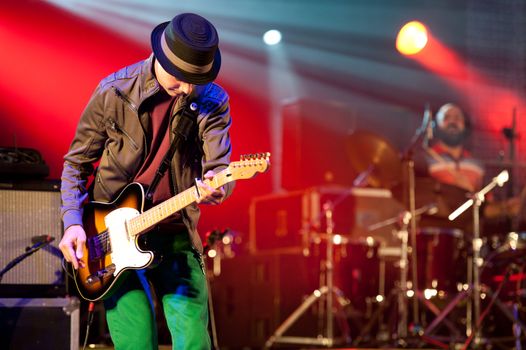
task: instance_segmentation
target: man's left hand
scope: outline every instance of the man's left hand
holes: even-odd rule
[[[219,204],[224,200],[225,194],[225,190],[221,187],[215,189],[201,180],[197,180],[196,183],[199,189],[200,196],[197,200],[197,203],[206,204],[211,204],[215,205]],[[209,180],[213,179],[215,173],[212,171],[208,171],[204,176],[204,178]]]

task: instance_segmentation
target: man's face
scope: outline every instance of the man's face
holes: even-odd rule
[[[458,134],[463,133],[466,127],[465,124],[465,119],[463,113],[459,108],[455,106],[451,106],[443,113],[437,116],[437,123],[438,127],[448,133],[454,134]]]
[[[466,127],[464,114],[460,108],[454,105],[448,105],[443,113],[437,113],[437,137],[450,146],[457,146],[462,144],[466,136]]]
[[[159,83],[170,96],[188,95],[194,90],[194,85],[179,80],[175,77],[166,72],[156,59],[154,68],[156,77]]]

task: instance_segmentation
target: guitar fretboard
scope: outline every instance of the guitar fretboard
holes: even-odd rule
[[[199,195],[195,186],[194,186],[151,208],[135,218],[130,219],[127,223],[127,227],[130,237],[134,237],[146,231],[153,226],[194,202],[198,199]],[[212,180],[204,180],[203,182],[216,189],[231,181],[229,167],[216,174]]]

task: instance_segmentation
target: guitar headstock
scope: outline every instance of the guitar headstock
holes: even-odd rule
[[[248,154],[240,156],[240,161],[230,163],[229,167],[230,173],[234,180],[239,179],[247,179],[253,177],[259,173],[263,173],[269,168],[270,164],[270,152],[264,153]]]

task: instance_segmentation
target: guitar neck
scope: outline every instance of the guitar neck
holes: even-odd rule
[[[130,237],[134,237],[145,232],[155,225],[177,212],[196,201],[199,196],[195,185],[194,187],[189,188],[169,199],[153,207],[127,222],[127,227]],[[233,180],[227,168],[216,174],[212,180],[205,179],[203,182],[216,189]]]

